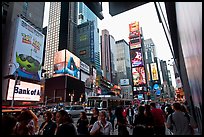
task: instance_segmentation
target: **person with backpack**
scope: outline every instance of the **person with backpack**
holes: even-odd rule
[[[196,129],[197,125],[191,115],[187,115],[183,112],[181,111],[181,107],[180,103],[176,102],[177,103],[173,103],[173,105],[174,113],[170,114],[167,119],[166,127],[169,128],[173,127],[172,128],[173,135],[191,135],[193,134],[191,128],[191,127]]]

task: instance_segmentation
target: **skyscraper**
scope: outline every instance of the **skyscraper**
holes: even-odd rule
[[[17,31],[16,24],[17,18],[20,17],[22,18],[36,29],[42,32],[43,20],[44,12],[44,8],[45,2],[3,2],[3,17],[4,21],[2,23],[2,38],[3,42],[2,49],[2,64],[4,64],[2,67],[2,71],[3,77],[9,74],[10,69],[9,67],[9,63],[13,63],[11,61],[13,56],[17,55],[12,53],[15,47],[14,48],[15,44],[14,43],[16,39],[16,29]],[[7,91],[8,89],[8,79],[2,79],[2,86],[3,84],[2,91],[2,96],[3,100],[5,100]]]
[[[130,55],[129,44],[123,39],[121,40],[116,41],[114,53],[116,54],[115,59],[116,60],[114,64],[115,64],[117,77],[117,84],[120,85],[121,85],[121,93],[123,96],[123,98],[133,98],[131,97],[132,93],[132,81],[130,59]],[[127,81],[127,83],[124,83],[124,81]]]
[[[123,39],[121,40],[116,41],[115,49],[114,53],[116,54],[116,59],[114,60],[116,60],[115,64],[117,76],[117,83],[118,81],[117,85],[118,83],[119,85],[120,79],[129,79],[129,82],[133,81],[131,79],[131,72],[130,59],[129,44]]]
[[[67,49],[74,54],[75,54],[76,46],[76,40],[77,12],[77,3],[75,2],[51,2],[50,5],[49,17],[46,44],[45,61],[44,68],[46,71],[46,77],[52,77],[53,71],[54,53],[61,50],[66,49]]]
[[[101,73],[100,62],[100,55],[99,38],[99,34],[98,23],[98,19],[96,15],[82,2],[78,2],[78,17],[77,24],[79,25],[84,23],[88,21],[92,21],[93,23],[93,33],[92,31],[94,38],[93,40],[94,44],[94,63],[93,65],[95,66],[98,73]]]
[[[106,30],[102,30],[101,43],[101,67],[103,72],[103,76],[111,82],[111,58],[110,43],[110,36],[109,31],[105,29]]]

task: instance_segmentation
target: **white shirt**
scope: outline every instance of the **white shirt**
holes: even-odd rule
[[[100,125],[101,129],[100,127],[100,132],[104,135],[110,135],[110,134],[112,130],[112,124],[108,121],[106,121],[106,123],[104,127],[103,126],[101,122],[102,121],[96,121],[93,125],[93,126],[90,132],[95,132],[99,127]]]

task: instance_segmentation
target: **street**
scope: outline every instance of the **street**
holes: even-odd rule
[[[43,118],[41,114],[38,121],[39,125],[39,128],[42,123],[43,121]],[[77,123],[77,120],[80,118],[78,117],[74,118],[73,119],[75,127]],[[132,135],[133,133],[133,129],[127,128],[129,132],[129,135]],[[112,135],[118,135],[118,129],[114,129],[114,131]],[[168,129],[166,127],[166,135],[170,135],[170,133]],[[90,121],[91,116],[87,116],[88,120]],[[115,126],[116,123],[116,118],[114,124]]]

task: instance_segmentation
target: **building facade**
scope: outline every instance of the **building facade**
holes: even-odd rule
[[[109,31],[105,29],[106,30],[102,30],[101,41],[101,68],[103,73],[102,74],[104,77],[110,81],[111,81],[111,58],[110,43],[110,36]]]
[[[53,65],[54,61],[54,53],[61,50],[66,49],[75,54],[76,48],[76,40],[77,12],[77,3],[73,2],[51,2],[50,5],[49,17],[46,44],[45,59],[44,64],[44,68],[46,71],[46,76],[47,78],[52,77],[52,75],[54,71]]]
[[[96,15],[82,2],[78,2],[78,15],[77,24],[79,25],[86,22],[91,21],[93,22],[93,32],[94,40],[93,38],[94,48],[94,66],[95,66],[98,73],[101,73],[100,60],[100,55],[99,38],[99,34],[98,23],[98,19]]]
[[[116,78],[117,84],[121,86],[121,94],[123,98],[132,98],[132,79],[130,57],[129,44],[123,39],[121,40],[116,41],[115,48],[116,49],[112,52],[115,54],[115,61],[116,75],[117,76]],[[125,81],[123,80],[128,81],[128,84],[124,84],[120,82],[123,81]]]
[[[2,67],[2,75],[3,73],[2,80],[2,86],[3,84],[2,91],[2,99],[6,101],[6,97],[8,88],[8,83],[9,79],[4,79],[4,77],[8,75],[10,70],[9,65],[11,63],[12,57],[16,55],[17,54],[13,54],[14,44],[16,37],[16,33],[17,27],[16,22],[17,24],[17,18],[20,17],[27,21],[31,25],[36,29],[41,32],[42,32],[43,21],[44,11],[45,2],[4,2],[3,5],[3,17],[4,21],[2,23],[2,45],[2,63],[4,64]]]

